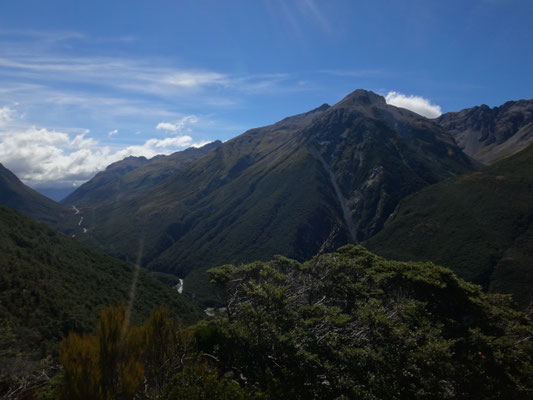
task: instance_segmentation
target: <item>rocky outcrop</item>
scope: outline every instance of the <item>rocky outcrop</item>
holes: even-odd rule
[[[488,165],[518,152],[533,142],[533,100],[508,101],[500,107],[490,108],[486,105],[471,108],[456,112],[452,112],[444,114],[436,120],[439,125],[451,134],[465,153],[482,163]]]

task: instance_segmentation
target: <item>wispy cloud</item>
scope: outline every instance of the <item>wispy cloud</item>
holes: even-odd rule
[[[14,113],[14,110],[7,106],[4,106],[0,108],[0,128],[11,120]]]
[[[219,118],[217,112],[226,113],[228,109],[241,107],[251,97],[309,90],[309,85],[303,84],[300,78],[287,73],[239,74],[217,70],[187,66],[171,58],[136,57],[124,55],[110,56],[95,55],[81,45],[94,44],[100,40],[125,42],[136,41],[134,37],[109,38],[101,39],[74,32],[0,31],[0,160],[28,183],[35,185],[76,184],[88,179],[111,163],[129,155],[150,157],[160,154],[168,154],[186,147],[204,145],[206,136],[216,138],[217,132],[235,135],[243,131],[234,122],[214,123]],[[17,109],[10,105],[20,103]]]
[[[156,129],[171,132],[176,132],[174,133],[181,132],[185,127],[189,126],[198,122],[198,118],[194,115],[188,115],[176,121],[170,122],[161,122],[157,124]]]
[[[172,117],[173,108],[183,105],[190,108],[192,104],[197,108],[205,107],[223,109],[235,107],[241,103],[243,96],[257,96],[308,90],[309,88],[298,84],[298,80],[287,74],[233,75],[215,71],[184,69],[179,67],[165,66],[165,60],[158,63],[121,58],[49,56],[34,54],[4,54],[0,58],[0,84],[4,84],[0,91],[0,102],[7,103],[15,99],[26,104],[46,104],[79,107],[110,116],[151,114],[155,117]]]
[[[393,91],[392,91],[387,94],[385,98],[387,103],[398,107],[405,108],[428,118],[435,118],[439,117],[442,113],[441,108],[439,105],[432,104],[429,100],[419,96],[410,95],[406,95]]]
[[[321,8],[321,3],[313,0],[297,0],[292,2],[288,2],[283,0],[266,0],[265,7],[275,21],[280,21],[283,26],[293,35],[301,39],[305,38],[303,37],[304,25],[311,23],[318,28],[321,32],[328,35],[332,35],[335,31],[332,27],[332,25],[326,14]]]
[[[308,16],[312,18],[321,28],[325,33],[332,34],[333,30],[329,21],[324,12],[320,8],[316,1],[312,0],[300,0],[298,3],[303,14]]]
[[[0,57],[0,68],[3,75],[19,77],[42,82],[44,77],[53,82],[76,82],[101,86],[104,85],[120,89],[159,94],[171,94],[180,89],[195,89],[213,86],[226,86],[232,83],[229,77],[222,73],[200,70],[196,71],[169,67],[156,66],[125,58],[79,57],[53,57],[30,54],[24,55],[11,55],[11,57]]]
[[[44,54],[16,46],[6,48],[0,40],[4,50],[0,60],[0,75],[13,78],[20,84],[33,85],[47,82],[47,87],[56,87],[62,84],[77,84],[92,85],[96,88],[111,88],[118,90],[164,96],[189,96],[200,91],[215,88],[238,92],[259,92],[262,88],[270,91],[275,87],[279,90],[286,89],[290,76],[286,74],[238,75],[221,72],[170,65],[168,60],[143,60],[121,57],[86,57],[56,54]]]

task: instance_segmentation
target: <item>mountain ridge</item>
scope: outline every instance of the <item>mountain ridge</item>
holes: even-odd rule
[[[131,156],[111,164],[103,171],[98,173],[90,180],[82,185],[75,191],[61,201],[62,204],[78,206],[82,207],[89,204],[93,206],[101,202],[109,202],[116,201],[123,197],[127,197],[137,192],[145,190],[169,176],[177,170],[185,166],[219,146],[221,142],[217,140],[198,148],[193,147],[167,155],[159,155],[149,159]]]
[[[308,112],[285,118],[271,125],[252,129],[222,144],[212,151],[141,193],[106,206],[94,208],[88,239],[97,242],[109,252],[122,258],[132,259],[138,237],[146,238],[143,266],[183,277],[192,271],[227,262],[243,262],[267,258],[278,253],[301,260],[315,254],[332,232],[337,232],[331,246],[361,241],[379,230],[401,198],[427,185],[472,170],[474,164],[456,145],[453,139],[435,123],[415,113],[386,104],[384,97],[365,90],[356,90],[333,106],[323,105]],[[195,286],[188,283],[185,290],[192,290]]]
[[[488,165],[511,155],[527,147],[533,140],[533,100],[506,101],[503,105],[491,108],[485,104],[455,112],[445,113],[435,121],[451,134],[465,153],[482,163]]]

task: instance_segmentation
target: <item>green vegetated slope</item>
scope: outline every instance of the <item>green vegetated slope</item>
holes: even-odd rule
[[[402,201],[395,215],[382,231],[365,243],[371,250],[390,258],[406,260],[430,260],[451,268],[461,277],[480,284],[491,291],[513,293],[517,301],[526,306],[532,299],[533,271],[533,145],[526,149],[485,169],[428,187]]]
[[[226,265],[210,270],[210,275],[226,307],[213,318],[186,329],[180,329],[164,309],[155,310],[142,326],[129,326],[122,337],[110,334],[124,326],[125,309],[108,307],[102,314],[94,334],[80,336],[72,333],[61,342],[62,371],[43,390],[51,398],[62,400],[155,398],[160,399],[232,399],[301,400],[315,399],[422,400],[445,399],[478,400],[495,399],[524,400],[533,398],[533,323],[528,316],[513,309],[510,296],[484,293],[480,287],[458,278],[451,270],[428,263],[389,261],[372,254],[360,246],[349,245],[302,263],[279,256],[267,262],[254,262],[243,266]]]
[[[221,141],[216,141],[197,148],[189,148],[185,150],[176,152],[167,156],[160,155],[149,160],[144,157],[129,157],[108,166],[105,171],[99,173],[89,181],[85,183],[60,202],[67,205],[74,205],[81,209],[87,206],[93,207],[100,204],[111,203],[145,190],[168,177],[174,172],[199,158],[220,145]]]
[[[133,321],[145,318],[152,309],[162,304],[166,305],[179,320],[189,324],[202,316],[201,311],[189,301],[183,298],[174,290],[162,284],[144,271],[137,272],[134,266],[99,253],[78,242],[24,216],[15,211],[0,206],[0,330],[0,356],[16,356],[20,351],[27,354],[45,355],[55,351],[58,340],[69,331],[91,331],[102,308],[108,305],[128,302],[133,280],[137,279],[132,314]]]
[[[211,270],[210,275],[221,290],[227,305],[226,316],[196,329],[200,347],[217,358],[220,371],[233,371],[237,381],[247,389],[261,395],[256,398],[286,399],[533,399],[533,322],[523,314],[514,310],[507,296],[484,294],[479,286],[465,282],[448,269],[426,263],[388,261],[370,253],[360,246],[344,246],[336,252],[315,258],[303,264],[281,257],[265,263],[256,262],[239,267],[228,265]]]
[[[18,211],[32,218],[48,224],[55,227],[60,221],[71,218],[72,214],[67,207],[63,206],[44,196],[22,183],[12,172],[0,164],[0,204]]]
[[[144,240],[143,264],[151,269],[184,276],[226,262],[242,262],[268,258],[277,253],[302,260],[316,253],[332,231],[336,232],[329,246],[363,240],[379,230],[401,198],[427,185],[470,170],[472,166],[470,159],[461,152],[449,135],[433,122],[412,112],[387,105],[383,97],[358,89],[333,107],[325,105],[307,113],[287,118],[273,125],[251,130],[221,145],[217,149],[178,171],[149,190],[124,200],[93,209],[88,235],[82,238],[122,258],[133,258],[139,238]],[[205,279],[192,276],[184,290],[205,288]]]

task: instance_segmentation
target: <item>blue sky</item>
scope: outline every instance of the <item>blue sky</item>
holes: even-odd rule
[[[493,107],[512,99],[533,98],[533,4],[532,0],[420,1],[275,0],[179,1],[38,1],[16,0],[0,4],[0,161],[33,187],[78,185],[109,164],[130,154],[150,156],[171,152],[217,139],[226,140],[251,128],[272,123],[286,116],[312,109],[326,102],[332,104],[359,87],[389,96],[389,101],[432,116],[485,103]]]

